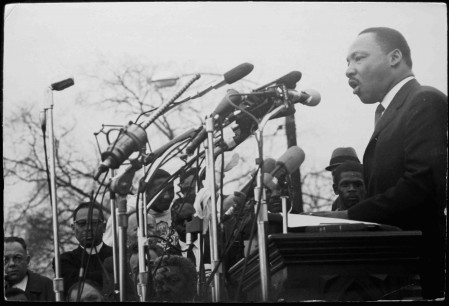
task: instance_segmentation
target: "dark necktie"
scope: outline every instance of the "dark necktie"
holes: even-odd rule
[[[383,112],[386,109],[382,106],[383,105],[379,103],[379,104],[376,109],[375,114],[375,126],[376,126],[378,122],[381,117]]]
[[[192,262],[196,267],[196,258],[193,251],[193,245],[189,247],[187,252],[187,256]]]

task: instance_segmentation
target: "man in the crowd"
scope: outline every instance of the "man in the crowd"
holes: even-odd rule
[[[194,264],[187,258],[175,255],[159,257],[154,265],[155,269],[154,278],[154,289],[156,293],[156,301],[173,302],[193,302],[195,301],[197,286],[197,273]]]
[[[147,233],[151,235],[157,235],[161,234],[165,238],[168,232],[168,228],[170,224],[170,213],[169,208],[174,196],[173,184],[171,183],[154,201],[147,214]],[[137,239],[138,217],[136,203],[137,198],[133,195],[130,194],[126,196],[126,204],[128,220],[127,227],[127,247],[131,246]],[[169,173],[162,169],[157,169],[151,181],[147,184],[146,191],[147,204],[155,197],[159,189],[170,177]],[[108,218],[106,226],[106,230],[102,240],[108,245],[113,246],[112,219]]]
[[[360,163],[360,161],[354,148],[350,147],[337,147],[332,153],[329,165],[325,168],[327,171],[331,171],[333,177],[333,181],[335,181],[334,170],[345,161],[352,161]],[[333,203],[331,209],[333,211],[338,210],[342,210],[338,208],[341,207],[340,197],[338,196]]]
[[[421,262],[421,282],[424,299],[443,298],[445,291],[445,255],[446,217],[444,211],[446,206],[447,168],[447,127],[448,113],[447,96],[433,87],[420,85],[413,75],[410,47],[402,34],[391,28],[380,27],[365,29],[359,34],[349,49],[347,57],[348,66],[346,72],[349,85],[364,104],[380,103],[376,110],[374,131],[366,149],[363,160],[364,170],[364,180],[367,186],[367,194],[365,199],[347,210],[315,213],[322,216],[381,223],[396,226],[404,230],[422,230],[423,240]]]
[[[10,301],[29,301],[31,300],[29,296],[24,290],[18,288],[12,287],[10,287],[5,290],[5,300]]]
[[[154,267],[154,263],[159,256],[163,256],[164,252],[163,248],[159,245],[149,241],[148,245],[146,245],[144,249],[148,274],[146,287],[147,289],[146,301],[154,300],[155,294],[153,289],[152,268]],[[140,300],[139,296],[143,293],[139,289],[139,253],[138,244],[137,242],[128,247],[129,261],[128,259],[130,273],[129,274],[132,281],[133,289],[136,294],[136,299]]]
[[[107,257],[111,257],[113,253],[112,247],[104,244],[102,240],[105,229],[105,222],[102,207],[97,204],[89,202],[85,202],[78,205],[73,214],[73,219],[72,228],[79,245],[76,249],[61,254],[60,259],[60,266],[61,276],[64,281],[64,292],[66,297],[68,289],[75,283],[80,280],[89,279],[95,281],[101,288],[103,285],[103,262]],[[53,259],[53,269],[55,269],[55,264]]]
[[[157,169],[153,176],[147,185],[145,191],[146,195],[147,207],[151,203],[149,210],[149,214],[155,219],[156,227],[156,233],[166,239],[169,235],[169,229],[171,222],[170,206],[174,197],[174,189],[173,182],[169,183],[165,189],[159,194],[160,189],[170,178],[171,174],[162,169]],[[164,241],[159,241],[160,245],[164,245]]]
[[[203,246],[202,251],[200,244],[201,240],[200,237],[202,230],[201,228],[202,222],[190,223],[195,221],[194,219],[195,209],[191,203],[185,202],[180,198],[173,203],[171,210],[171,216],[173,225],[178,237],[179,248],[182,252],[171,250],[171,252],[177,255],[181,255],[190,259],[199,272],[202,259],[204,265],[206,262],[210,267],[210,246],[208,236],[203,239]],[[189,234],[191,238],[191,245],[188,244],[187,237],[190,228],[194,229]],[[196,226],[187,228],[188,223],[197,225]]]
[[[336,210],[346,210],[359,202],[365,198],[366,191],[364,182],[363,173],[363,166],[359,162],[351,161],[345,161],[333,170],[333,189],[336,195],[338,195],[340,199],[338,203],[340,205],[334,209]]]
[[[12,236],[14,237],[5,237],[4,242],[4,280],[5,290],[12,288],[17,288],[23,291],[30,301],[55,301],[55,297],[52,280],[46,277],[33,272],[28,269],[31,257],[28,253],[26,244],[23,238]],[[9,294],[14,295],[14,291]]]
[[[70,287],[68,291],[67,302],[104,302],[108,300],[102,295],[101,290],[98,284],[91,280],[87,279],[86,280],[77,282]]]

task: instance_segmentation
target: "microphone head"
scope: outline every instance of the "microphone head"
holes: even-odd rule
[[[275,159],[271,158],[267,158],[264,160],[263,167],[263,172],[265,173],[269,173],[273,171],[276,165],[276,163]]]
[[[279,190],[280,188],[280,186],[276,183],[275,182],[273,176],[269,173],[264,173],[263,175],[263,179],[264,185],[272,191]]]
[[[228,84],[231,84],[241,79],[246,76],[252,71],[254,67],[252,64],[248,63],[243,63],[227,72],[224,75],[225,82]]]
[[[313,89],[305,89],[307,90],[303,90],[303,92],[310,96],[303,104],[309,106],[315,106],[319,104],[321,100],[321,97],[319,92]]]
[[[56,91],[60,91],[65,89],[73,85],[74,85],[74,80],[73,78],[69,78],[64,80],[51,84],[51,89]]]
[[[277,85],[284,84],[287,88],[288,89],[295,89],[296,87],[296,83],[300,80],[302,76],[301,72],[297,71],[293,71],[278,79],[276,82]]]
[[[305,154],[303,150],[297,146],[292,146],[277,160],[276,164],[277,166],[281,166],[290,174],[292,173],[301,166],[305,159]]]
[[[239,105],[242,101],[242,97],[239,92],[233,89],[229,89],[223,99],[212,113],[214,115],[220,115],[218,116],[224,117],[231,113],[234,110],[234,106],[229,103],[229,100],[236,105]]]

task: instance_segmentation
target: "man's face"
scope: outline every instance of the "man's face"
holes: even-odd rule
[[[137,284],[137,278],[139,271],[139,258],[138,253],[132,253],[130,257],[129,262],[131,274],[132,275],[131,277],[135,284]]]
[[[30,263],[30,256],[26,254],[26,253],[21,244],[17,242],[9,242],[4,244],[4,266],[5,280],[11,285],[15,284],[21,281],[25,276],[27,272],[29,261]]]
[[[163,193],[159,195],[159,197],[155,200],[151,206],[151,210],[152,209],[158,212],[161,212],[166,210],[169,209],[171,202],[173,199],[174,195],[172,190],[169,186]],[[168,178],[158,178],[150,182],[149,190],[147,194],[147,201],[149,201],[156,195],[158,191],[160,186],[161,186],[166,182]]]
[[[349,171],[340,173],[340,179],[338,185],[334,185],[334,189],[335,193],[339,195],[341,201],[344,207],[342,208],[347,209],[364,199],[366,193],[365,186],[361,172]]]
[[[133,244],[135,242],[137,242],[137,236],[138,238],[137,232],[138,228],[137,215],[135,211],[128,216],[127,238],[127,245],[129,246]],[[150,235],[156,235],[156,223],[155,219],[151,215],[147,214],[147,234]]]
[[[189,175],[188,177],[184,178],[182,182],[180,184],[180,189],[185,199],[190,202],[195,200],[195,188],[194,175]]]
[[[180,203],[177,207],[173,208],[171,212],[172,217],[172,221],[175,225],[175,229],[177,233],[180,240],[184,242],[186,241],[186,224],[191,221],[195,213],[195,209],[192,204],[188,203],[183,203],[185,204]],[[192,241],[196,240],[196,235],[192,235]]]
[[[357,95],[363,103],[370,104],[380,102],[389,90],[393,82],[392,69],[390,62],[390,56],[391,52],[387,54],[382,50],[380,45],[376,41],[376,34],[372,33],[365,33],[358,36],[349,49],[347,58],[348,66],[346,71],[346,75],[349,79],[348,83],[353,89],[353,93]]]
[[[88,214],[89,208],[82,208],[77,212],[76,219],[72,227],[75,233],[75,236],[79,243],[84,247],[93,247],[98,245],[102,242],[102,238],[105,231],[106,224],[105,224],[104,220],[99,219],[99,212],[96,208],[92,210],[92,224],[88,226]]]
[[[190,294],[186,292],[187,282],[186,278],[178,267],[174,266],[165,266],[167,267],[162,267],[157,270],[154,279],[154,287],[158,298],[163,301],[189,301]]]
[[[79,301],[82,302],[103,302],[104,300],[103,296],[102,295],[98,290],[87,283],[84,283],[84,287],[82,289],[81,296]],[[71,292],[69,300],[70,302],[74,302],[77,301],[77,294],[78,290],[76,289],[75,289],[71,291]]]

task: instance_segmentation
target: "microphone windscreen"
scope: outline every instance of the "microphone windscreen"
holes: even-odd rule
[[[301,72],[297,71],[293,71],[278,79],[276,82],[277,85],[284,84],[287,88],[288,89],[295,89],[296,87],[296,83],[300,80],[302,76]]]
[[[240,96],[239,92],[233,89],[229,89],[226,94],[222,101],[219,104],[213,112],[213,114],[217,114],[221,116],[222,117],[224,117],[231,113],[234,109],[233,105],[229,103],[230,99],[233,104],[238,105],[242,102],[242,96]]]
[[[306,102],[302,103],[303,104],[309,106],[315,106],[319,104],[321,100],[321,97],[319,92],[313,89],[307,89],[302,91],[304,92],[310,96],[310,98],[308,98]]]
[[[69,87],[73,85],[74,85],[74,80],[73,78],[69,78],[64,80],[51,84],[51,89],[56,91],[60,91]]]
[[[273,191],[278,190],[280,189],[278,184],[275,183],[272,175],[268,173],[264,173],[263,182],[264,180],[264,185],[268,188]]]
[[[227,72],[224,74],[224,78],[227,84],[231,84],[241,79],[247,75],[252,71],[254,67],[252,64],[248,63],[243,63]]]
[[[269,173],[275,169],[276,163],[275,159],[271,158],[266,158],[264,161],[263,168],[263,172],[265,173]]]
[[[290,174],[300,167],[300,165],[304,162],[305,158],[305,154],[303,150],[297,146],[292,146],[278,159],[276,163],[283,166],[288,172]]]

